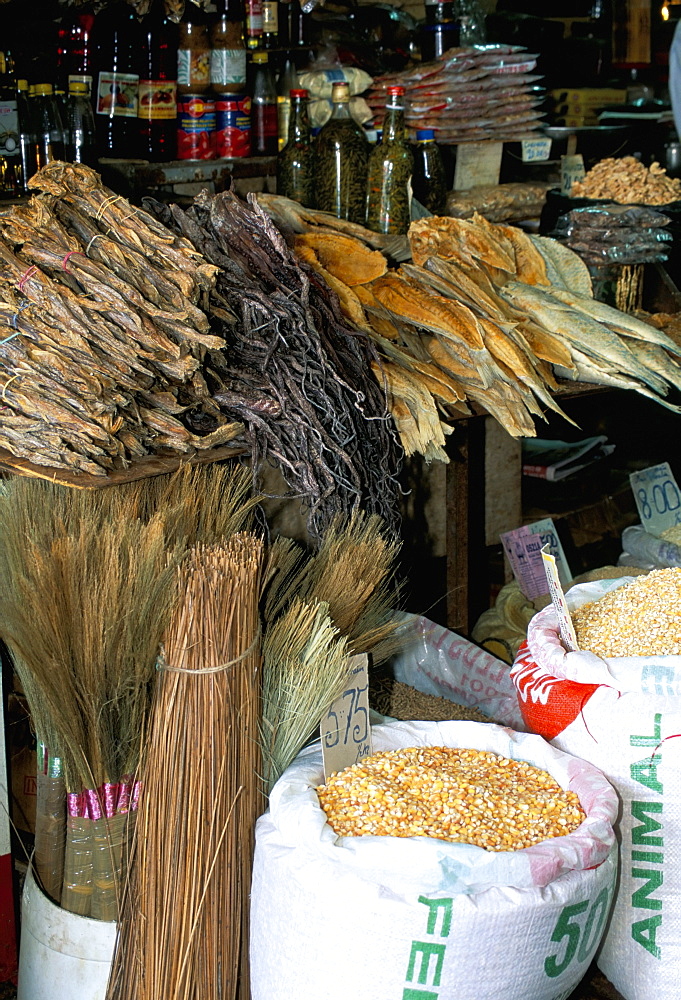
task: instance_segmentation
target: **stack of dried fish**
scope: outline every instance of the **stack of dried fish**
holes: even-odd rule
[[[413,223],[409,233],[414,262],[393,270],[378,266],[375,253],[352,237],[311,230],[296,237],[296,251],[338,294],[344,314],[360,328],[370,330],[382,357],[371,364],[376,377],[388,388],[392,411],[406,454],[419,452],[429,460],[448,461],[443,445],[457,415],[470,413],[469,402],[491,413],[513,436],[535,436],[534,417],[543,418],[545,407],[562,413],[551,393],[558,387],[556,377],[636,390],[674,410],[681,409],[663,398],[671,386],[681,388],[680,349],[670,337],[633,317],[593,299],[588,268],[575,253],[553,239],[528,236],[517,228],[493,224],[477,215],[471,220],[433,218]]]
[[[380,358],[371,338],[345,323],[328,288],[301,266],[278,230],[254,200],[249,207],[230,192],[212,197],[202,192],[188,212],[147,199],[145,203],[164,223],[173,227],[219,269],[209,308],[225,342],[225,350],[213,353],[206,374],[213,397],[227,414],[245,423],[255,471],[268,459],[275,461],[292,491],[308,506],[308,528],[319,535],[337,512],[349,513],[355,506],[380,515],[389,527],[395,527],[397,488],[395,476],[401,454],[384,393],[371,374],[370,365]]]
[[[515,140],[530,133],[540,126],[541,112],[537,109],[542,97],[536,86],[541,77],[535,74],[536,57],[519,46],[505,45],[483,45],[448,50],[440,59],[393,74],[377,77],[366,99],[375,114],[376,126],[380,126],[384,114],[388,86],[401,85],[406,88],[406,124],[412,128],[433,128],[439,142],[450,144],[488,139]]]
[[[210,332],[208,319],[201,308],[214,282],[215,271],[188,242],[167,231],[156,220],[102,186],[99,176],[86,166],[56,162],[37,173],[30,186],[41,193],[26,204],[6,209],[0,215],[0,379],[3,386],[0,414],[0,447],[11,453],[2,461],[25,460],[33,464],[101,478],[151,454],[188,454],[222,445],[236,437],[243,428],[225,417],[210,397],[200,369],[206,350],[224,347],[224,341]]]

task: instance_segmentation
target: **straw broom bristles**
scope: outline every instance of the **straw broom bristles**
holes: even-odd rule
[[[133,1000],[198,1000],[248,998],[247,944],[248,908],[255,820],[264,805],[259,779],[260,765],[258,742],[260,667],[258,603],[262,543],[252,535],[235,535],[222,546],[195,548],[178,572],[181,602],[171,621],[165,640],[166,667],[158,676],[143,772],[143,788],[137,828],[134,874],[124,912],[108,996]]]

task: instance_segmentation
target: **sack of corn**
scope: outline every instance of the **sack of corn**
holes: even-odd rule
[[[306,748],[279,780],[270,796],[269,811],[258,820],[251,900],[251,987],[253,1000],[290,1000],[294,997],[324,1000],[446,1000],[565,1000],[589,967],[606,924],[614,891],[616,847],[612,825],[618,809],[615,792],[597,768],[554,749],[541,738],[494,725],[469,722],[392,722],[372,727],[374,755],[324,783],[320,743]],[[453,773],[465,775],[453,792]]]
[[[626,528],[622,534],[623,553],[635,560],[637,564],[645,564],[651,568],[672,567],[681,567],[681,526],[676,526],[663,532],[659,537],[648,532],[639,524]]]
[[[568,653],[561,642],[557,619],[552,605],[537,614],[529,625],[527,643],[521,647],[511,673],[527,726],[560,749],[592,763],[611,781],[621,797],[621,813],[616,827],[621,851],[620,879],[612,917],[597,960],[599,968],[627,1000],[676,1000],[680,994],[681,944],[681,792],[681,714],[681,568],[656,569],[646,575],[591,583],[572,588],[566,595],[580,650]]]
[[[522,732],[526,729],[518,705],[515,689],[509,677],[509,665],[463,637],[421,616],[403,614],[404,623],[399,632],[401,642],[400,651],[390,663],[395,680],[408,685],[425,694],[446,698],[459,704],[478,709],[488,717]]]

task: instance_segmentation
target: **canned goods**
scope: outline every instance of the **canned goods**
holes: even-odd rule
[[[221,158],[242,157],[250,155],[250,121],[251,101],[250,97],[242,95],[220,97],[216,102],[217,156]]]
[[[200,94],[181,95],[178,101],[178,159],[196,159],[203,160],[216,158],[216,115],[215,102]]]

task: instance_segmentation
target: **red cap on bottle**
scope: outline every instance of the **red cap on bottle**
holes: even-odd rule
[[[401,96],[405,95],[406,91],[405,86],[387,86],[387,94],[393,96]]]
[[[295,98],[309,98],[309,93],[307,89],[290,89],[290,97]]]

